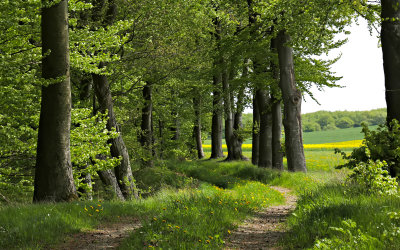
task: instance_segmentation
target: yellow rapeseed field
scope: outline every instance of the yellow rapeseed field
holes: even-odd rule
[[[329,149],[342,148],[340,149],[349,148],[353,148],[360,147],[362,144],[363,140],[351,140],[353,141],[336,142],[332,143],[316,144],[304,144],[304,148],[307,149]],[[243,144],[242,147],[245,151],[246,149],[248,150],[252,148],[252,145],[250,144]],[[211,147],[211,145],[203,145],[203,148],[206,149],[210,149]],[[224,143],[223,148],[226,149],[226,145]]]

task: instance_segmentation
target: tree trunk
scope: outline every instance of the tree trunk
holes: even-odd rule
[[[276,99],[272,96],[271,100],[272,100],[273,105],[272,103],[272,168],[278,170],[282,171],[284,170],[283,161],[283,156],[281,144],[282,122],[282,120],[281,101]]]
[[[119,200],[125,200],[124,196],[123,195],[116,179],[116,177],[114,173],[111,169],[103,171],[98,171],[97,173],[99,176],[106,189],[107,192],[109,192]]]
[[[258,105],[256,95],[256,93],[254,93],[253,96],[253,118],[252,137],[252,164],[254,165],[258,165],[259,155],[259,134],[260,118]]]
[[[283,156],[281,144],[282,122],[282,118],[281,99],[277,99],[276,96],[280,95],[278,88],[272,88],[271,94],[272,108],[272,168],[277,170],[284,171],[283,160]],[[279,70],[274,58],[270,61],[270,66],[273,79],[276,81],[276,85],[279,85]],[[271,50],[273,53],[277,53],[277,43],[275,38],[271,40]]]
[[[82,188],[78,188],[78,193],[79,197],[84,197],[85,200],[92,200],[93,198],[92,182],[91,175],[90,173],[82,173],[79,178],[82,183],[88,185],[89,189],[89,190]],[[85,169],[88,167],[88,163],[87,166],[81,169]]]
[[[143,98],[145,102],[142,111],[141,134],[140,141],[141,145],[144,149],[144,154],[142,160],[142,167],[153,167],[154,163],[153,162],[153,138],[152,115],[153,108],[152,97],[152,82],[146,82],[146,84],[143,88]]]
[[[110,130],[114,129],[120,133],[118,137],[110,140],[111,146],[110,151],[112,157],[121,157],[121,164],[115,168],[115,175],[117,179],[120,188],[125,199],[130,199],[133,197],[138,198],[137,192],[133,178],[132,173],[129,156],[127,149],[123,140],[119,126],[117,123],[113,108],[113,104],[110,87],[108,81],[107,76],[101,75],[93,74],[93,80],[95,88],[95,92],[99,103],[100,111],[108,114],[107,129]],[[104,63],[100,63],[99,68],[104,67]]]
[[[71,112],[71,89],[70,85],[69,56],[68,13],[67,0],[62,1],[50,7],[44,7],[42,10],[42,53],[44,56],[42,62],[42,78],[49,79],[61,78],[57,82],[46,87],[42,86],[42,95],[37,148],[36,167],[34,185],[34,194],[33,198],[34,202],[47,201],[69,201],[77,199],[77,193],[73,178],[70,154],[70,134]]]
[[[244,104],[245,94],[245,90],[246,86],[245,84],[241,84],[238,91],[236,106],[236,112],[235,112],[233,117],[234,119],[233,123],[234,135],[233,140],[233,144],[235,155],[239,155],[240,159],[244,160],[248,160],[248,158],[244,156],[243,157],[242,150],[243,139],[239,133],[242,128],[243,128],[242,119],[242,115],[244,111],[245,103]],[[242,77],[243,79],[247,78],[248,73],[247,60],[245,60],[243,69],[242,73]],[[231,97],[231,100],[233,100],[233,97]],[[232,91],[231,92],[233,95]]]
[[[263,89],[258,89],[256,92],[256,96],[260,115],[259,138],[259,155],[258,166],[268,168],[272,168],[272,122],[271,103],[271,99],[267,91]]]
[[[219,83],[221,83],[221,77],[219,76],[215,76],[213,82],[214,87],[213,96],[213,111],[212,120],[211,143],[211,159],[215,159],[224,157],[222,147],[222,111],[221,106],[222,108],[222,102],[221,93],[219,89]]]
[[[202,159],[204,158],[204,154],[202,145],[201,126],[201,100],[199,97],[195,97],[194,96],[193,101],[195,116],[194,126],[193,133],[194,139],[195,141],[198,158],[198,159]]]
[[[277,41],[278,43],[278,52],[280,72],[280,88],[281,88],[284,106],[284,121],[283,121],[285,133],[285,144],[288,166],[288,171],[298,171],[307,172],[303,146],[301,118],[301,102],[302,98],[301,91],[296,87],[293,60],[293,49],[286,44],[290,41],[290,37],[284,30],[279,32]]]
[[[219,19],[215,17],[214,21],[215,29],[215,38],[217,42],[217,52],[218,54],[214,60],[213,66],[215,71],[213,78],[213,108],[211,134],[211,159],[216,159],[224,157],[222,147],[222,116],[223,112],[222,105],[222,99],[221,94],[220,85],[222,81],[222,77],[221,70],[217,68],[222,66],[222,58],[220,54],[219,56],[220,50],[220,43],[219,45],[221,39],[220,35],[221,31],[221,24]]]
[[[383,20],[382,22],[381,35],[383,58],[383,62],[385,78],[386,97],[387,109],[387,120],[388,124],[394,119],[400,120],[400,44],[400,23],[398,20],[400,16],[399,0],[381,0],[382,9],[381,16]]]
[[[229,74],[225,68],[222,74],[222,85],[224,100],[225,122],[225,139],[227,147],[228,155],[226,159],[228,161],[235,160],[239,160],[243,159],[242,153],[241,142],[235,134],[234,131],[234,115],[232,111],[232,91],[229,85]],[[241,120],[241,114],[237,119]]]

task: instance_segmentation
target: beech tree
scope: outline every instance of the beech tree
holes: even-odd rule
[[[42,52],[43,56],[42,65],[42,77],[45,79],[54,80],[55,83],[42,87],[42,96],[37,148],[36,165],[33,200],[36,202],[45,201],[70,201],[77,198],[77,194],[72,173],[70,150],[71,97],[69,62],[68,10],[67,5],[67,1],[63,0],[55,4],[49,1],[44,0],[42,11]]]
[[[399,7],[400,1],[396,0],[381,0],[382,9],[381,14],[382,22],[381,35],[385,80],[387,111],[387,120],[388,124],[394,119],[400,121],[400,74],[399,70],[400,64],[400,22],[399,24],[400,16],[400,9]]]

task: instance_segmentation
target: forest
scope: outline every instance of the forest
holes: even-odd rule
[[[0,8],[0,249],[84,249],[109,248],[134,249],[150,248],[179,249],[259,249],[280,247],[290,249],[396,249],[400,247],[400,195],[398,191],[398,177],[400,173],[400,49],[400,0],[156,0],[1,0]],[[331,50],[339,48],[348,41],[337,39],[339,34],[348,34],[347,28],[361,18],[367,20],[369,29],[379,31],[382,50],[387,105],[385,109],[357,112],[344,111],[301,114],[301,104],[305,95],[313,96],[312,87],[319,89],[341,87],[338,82],[341,78],[330,69],[341,58],[325,59]],[[315,133],[311,145],[303,143],[311,133]],[[363,134],[363,141],[343,131]],[[338,131],[330,139],[321,132]],[[253,114],[243,114],[249,107]]]

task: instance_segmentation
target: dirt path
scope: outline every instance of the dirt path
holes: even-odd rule
[[[283,205],[269,207],[264,210],[259,212],[253,217],[247,220],[236,229],[226,240],[226,245],[225,249],[281,249],[277,244],[286,231],[284,221],[285,223],[287,217],[294,209],[296,205],[297,197],[293,195],[289,194],[291,190],[280,187],[271,187],[274,189],[282,193],[286,199],[286,203]]]
[[[116,249],[123,239],[127,237],[129,233],[141,226],[139,221],[137,219],[127,218],[120,218],[118,222],[98,225],[97,229],[86,232],[76,234],[71,236],[67,239],[60,245],[51,249],[64,250],[77,249],[81,250],[104,249]]]

